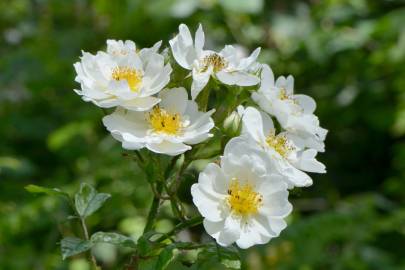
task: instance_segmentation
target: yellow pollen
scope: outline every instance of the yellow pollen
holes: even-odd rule
[[[116,67],[115,69],[114,67],[112,74],[112,78],[117,81],[124,80],[126,80],[131,90],[135,92],[139,91],[139,88],[142,80],[142,76],[140,72],[138,70],[128,67]]]
[[[228,191],[228,196],[226,200],[231,209],[233,213],[242,216],[246,216],[256,214],[259,208],[261,207],[263,198],[262,195],[254,191],[253,187],[248,183],[241,185],[237,178],[232,178]]]
[[[152,128],[155,132],[168,134],[173,135],[179,134],[181,130],[181,122],[180,115],[176,113],[177,114],[171,114],[165,110],[160,108],[159,106],[155,106],[149,114],[149,122]]]
[[[291,96],[287,94],[286,90],[285,88],[281,88],[280,91],[279,95],[279,99],[284,100],[291,99]]]
[[[289,142],[287,138],[283,135],[275,135],[274,133],[270,133],[266,138],[266,143],[271,147],[283,157],[286,158],[293,149],[293,147]]]
[[[202,66],[201,72],[206,72],[210,65],[211,66],[213,67],[213,71],[216,72],[220,71],[225,68],[228,64],[226,60],[223,57],[216,53],[211,53],[213,54],[208,55],[203,58],[201,62]]]

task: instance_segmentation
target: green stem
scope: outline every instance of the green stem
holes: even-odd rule
[[[160,203],[160,199],[158,196],[154,196],[149,212],[147,219],[147,221],[144,229],[144,233],[151,230],[153,228],[154,224],[158,211],[158,210]],[[159,194],[162,192],[163,188],[163,187],[162,183],[158,183],[156,188],[156,192]]]
[[[170,190],[166,183],[166,182],[163,183],[164,187],[164,188],[169,197],[172,208],[175,215],[181,220],[185,220],[184,214],[182,210],[181,209],[181,203],[177,196],[173,193]]]
[[[135,156],[136,154],[137,158],[142,165],[143,165],[145,161],[144,160],[144,159],[141,154],[137,151],[135,151]]]
[[[203,219],[203,217],[196,217],[191,219],[180,223],[174,227],[174,229],[158,238],[156,241],[156,242],[160,242],[174,235],[184,229],[196,226],[202,223]]]
[[[88,242],[90,240],[88,230],[86,225],[85,220],[84,218],[80,217],[81,224],[85,238]],[[95,258],[91,252],[91,249],[89,252],[90,260],[92,261],[93,267],[96,270],[98,270],[99,269],[97,265],[96,259]]]
[[[182,155],[178,155],[174,157],[173,157],[170,163],[167,167],[164,174],[164,178],[167,179],[168,179],[171,172],[175,166],[177,161]]]

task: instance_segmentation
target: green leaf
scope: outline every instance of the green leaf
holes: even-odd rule
[[[136,246],[135,242],[130,238],[126,236],[116,233],[100,232],[96,232],[96,233],[92,235],[90,240],[93,244],[98,243],[107,243],[116,245],[124,247],[135,248]]]
[[[152,231],[150,231],[144,234],[138,239],[137,244],[138,251],[141,256],[145,256],[149,255],[150,252],[153,251],[155,245],[154,244],[154,243],[149,240],[152,236],[156,234],[156,232]]]
[[[70,199],[70,197],[68,193],[64,192],[57,188],[48,188],[40,186],[30,184],[30,185],[25,186],[25,188],[28,192],[33,193],[41,193],[53,196],[60,196]]]
[[[155,269],[158,270],[162,270],[166,269],[170,262],[172,261],[173,257],[173,250],[177,247],[174,245],[169,245],[163,249],[159,255],[156,264]]]
[[[239,252],[236,248],[232,246],[228,247],[222,247],[217,245],[213,245],[204,249],[198,256],[200,261],[204,261],[211,258],[216,258],[216,260],[220,262],[220,263],[228,268],[235,269],[241,269],[241,261],[240,257]]]
[[[139,269],[146,270],[156,270],[156,268],[157,258],[155,257],[151,257],[153,258],[149,258],[140,260],[139,265]]]
[[[79,254],[88,250],[92,247],[92,243],[89,241],[73,237],[67,237],[61,240],[61,247],[62,257],[64,261],[67,257],[73,256]]]
[[[241,263],[239,259],[235,260],[223,259],[221,260],[221,264],[222,264],[227,267],[233,269],[241,269]]]
[[[98,193],[93,187],[86,183],[82,183],[79,192],[75,196],[75,204],[77,212],[80,216],[80,217],[85,218],[89,216],[99,209],[105,202],[105,201],[111,197],[111,195],[106,193]]]

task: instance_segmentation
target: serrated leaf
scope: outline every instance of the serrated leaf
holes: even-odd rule
[[[77,213],[83,218],[85,218],[89,216],[99,209],[105,202],[105,201],[111,197],[111,195],[106,193],[98,193],[93,187],[86,183],[82,183],[79,192],[75,196],[75,205]]]
[[[116,233],[100,232],[96,232],[96,233],[92,235],[90,241],[95,244],[96,243],[107,243],[116,245],[124,247],[135,248],[136,246],[135,242],[130,238],[126,236]]]
[[[92,247],[92,243],[89,241],[73,237],[67,237],[61,240],[61,248],[62,256],[63,260],[69,257],[79,254],[88,250]]]
[[[48,188],[31,184],[26,186],[25,187],[25,188],[28,192],[33,193],[40,193],[49,195],[54,196],[61,196],[66,198],[69,199],[70,197],[68,193],[64,192],[57,188]]]

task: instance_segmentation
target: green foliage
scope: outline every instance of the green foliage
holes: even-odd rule
[[[90,242],[94,244],[97,243],[107,243],[122,246],[122,247],[135,248],[136,246],[135,242],[130,238],[126,236],[116,233],[100,232],[96,232],[91,236],[90,241]]]
[[[65,259],[72,256],[88,251],[92,246],[91,242],[87,240],[83,240],[75,237],[67,237],[63,239],[62,238],[61,245],[62,258]]]
[[[106,200],[112,196],[110,194],[102,193],[97,193],[95,189],[91,186],[85,183],[81,183],[80,190],[75,196],[75,204],[76,210],[78,214],[81,218],[85,218],[91,215],[96,211],[104,204]]]
[[[53,196],[61,196],[65,198],[70,199],[70,198],[69,194],[66,193],[57,188],[48,188],[30,184],[31,185],[27,185],[25,188],[28,192],[35,193],[41,193]]]

